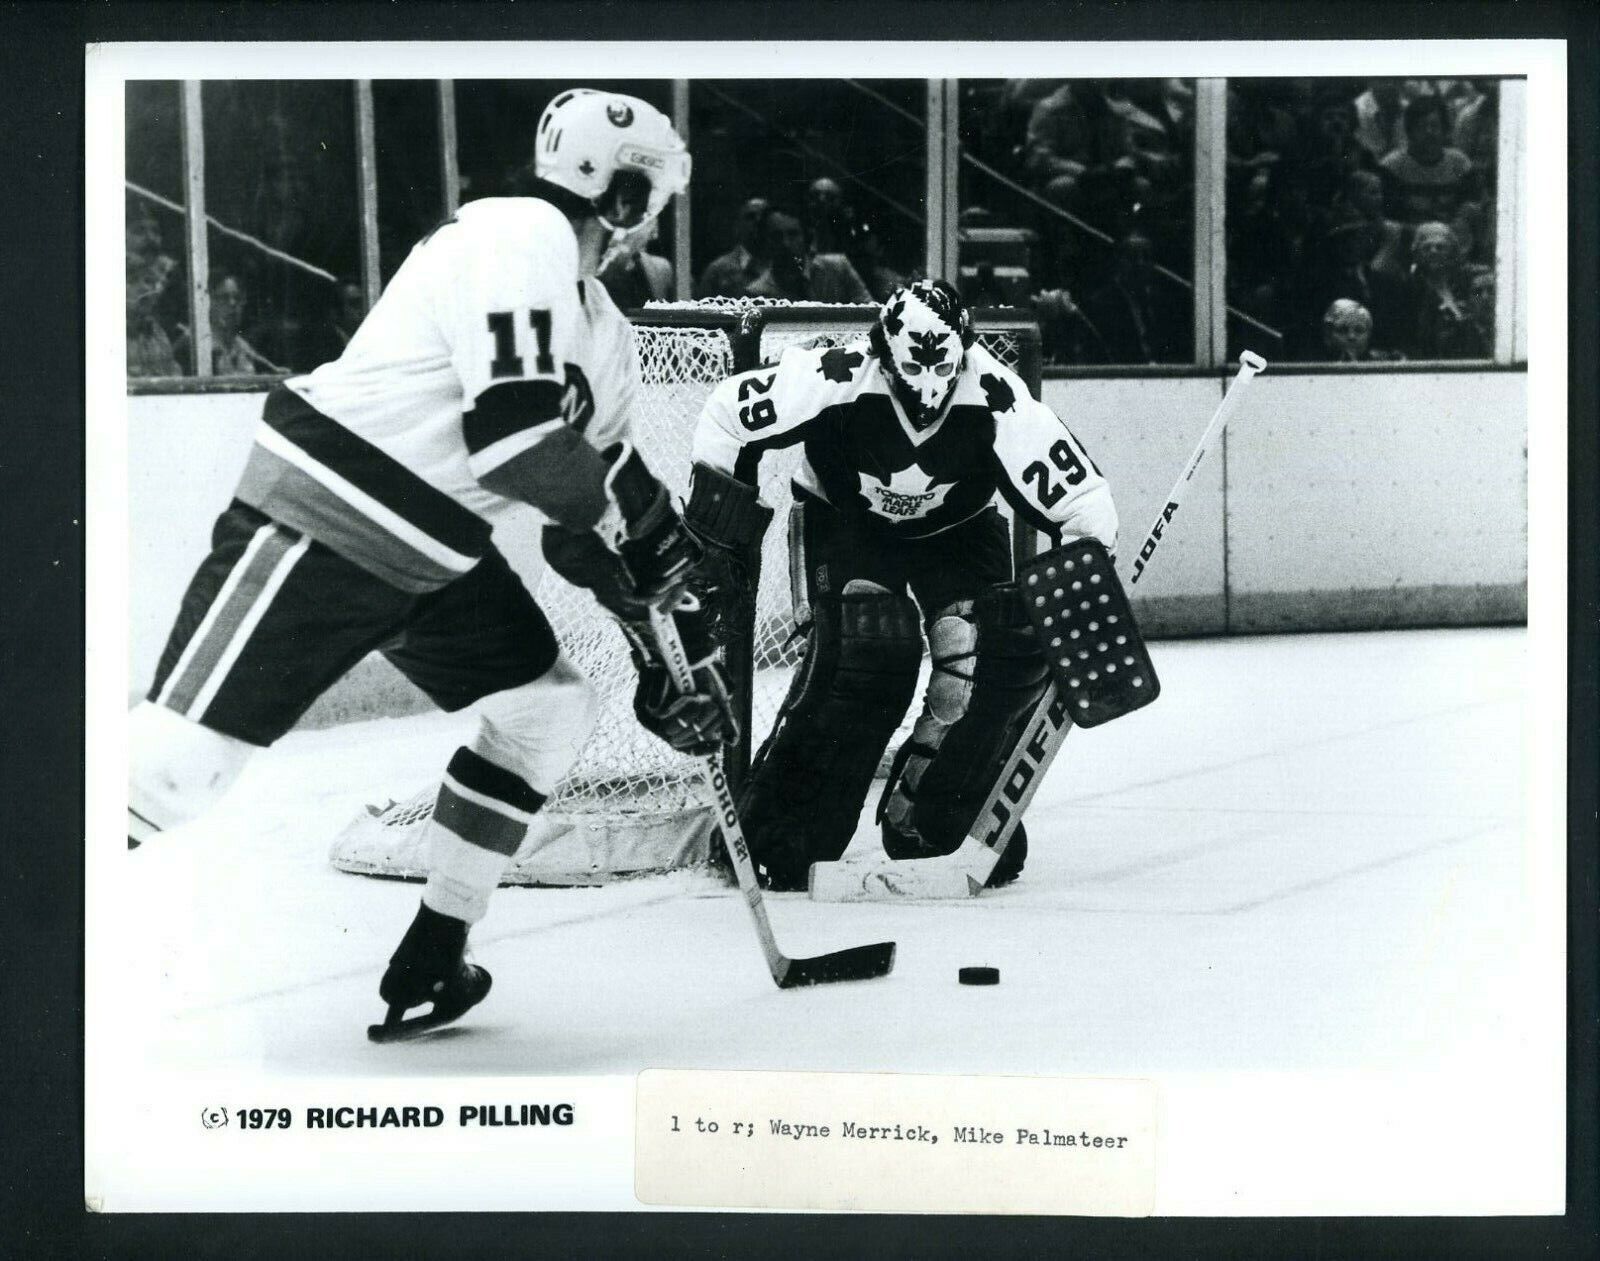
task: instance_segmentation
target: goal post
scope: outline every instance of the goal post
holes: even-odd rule
[[[702,865],[711,859],[712,807],[693,758],[678,753],[639,727],[633,712],[634,669],[622,632],[590,596],[546,570],[532,588],[568,655],[595,686],[601,704],[598,722],[575,765],[546,804],[503,880],[509,884],[569,886]],[[714,386],[729,376],[771,362],[795,344],[842,344],[865,336],[878,310],[872,305],[781,304],[748,299],[653,304],[632,318],[640,363],[641,393],[634,419],[634,442],[678,500],[687,496],[692,438],[701,409]],[[788,525],[792,477],[803,456],[803,446],[772,451],[761,461],[761,498],[776,511],[761,546],[747,634],[724,646],[742,737],[726,761],[736,781],[771,728],[803,650],[790,597]],[[436,784],[395,786],[405,795],[385,806],[369,805],[334,839],[329,860],[342,871],[401,878],[425,877],[424,826],[431,813]],[[1039,328],[1029,312],[997,308],[973,312],[977,339],[1039,394]]]

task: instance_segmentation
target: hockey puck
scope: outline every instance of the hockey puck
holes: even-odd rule
[[[997,985],[999,981],[999,972],[997,968],[986,966],[970,966],[960,968],[958,972],[959,983],[965,985]]]

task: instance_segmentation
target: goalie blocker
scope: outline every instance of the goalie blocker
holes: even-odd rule
[[[1159,681],[1109,553],[1098,540],[1087,539],[1045,553],[1023,567],[1018,575],[1029,618],[1037,633],[1058,688],[1074,724],[1090,729],[1152,703],[1159,694]]]
[[[997,772],[995,783],[955,854],[887,863],[879,860],[814,864],[810,874],[810,893],[815,900],[858,901],[921,897],[944,898],[972,896],[981,890],[1015,833],[1022,816],[1071,726],[1095,727],[1152,703],[1160,693],[1159,681],[1109,552],[1092,538],[1047,551],[1020,568],[1017,581],[1032,626],[1051,673],[1052,685],[1037,703]]]

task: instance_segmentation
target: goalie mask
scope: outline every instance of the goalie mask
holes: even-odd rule
[[[574,88],[557,96],[545,110],[537,127],[534,174],[587,200],[602,223],[613,232],[612,254],[631,236],[646,231],[673,195],[687,190],[692,162],[685,145],[667,118],[651,104],[629,95]]]
[[[884,304],[870,335],[872,347],[897,399],[914,427],[924,430],[940,418],[948,404],[961,371],[966,349],[973,341],[970,315],[954,287],[941,280],[921,280],[895,290]]]

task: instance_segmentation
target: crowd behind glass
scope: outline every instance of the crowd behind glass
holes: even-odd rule
[[[1489,359],[1494,341],[1498,83],[1463,79],[1257,79],[1228,81],[1226,92],[1226,295],[1230,341],[1293,362]],[[961,81],[958,285],[973,305],[1022,305],[1038,313],[1047,364],[1185,364],[1193,361],[1192,301],[1195,92],[1193,80],[1025,80]],[[694,84],[691,290],[695,296],[760,296],[827,302],[874,302],[924,267],[922,84],[823,81],[789,85]],[[206,83],[204,99],[212,374],[247,375],[306,370],[338,354],[365,312],[350,84]],[[128,373],[136,377],[190,374],[176,84],[129,85],[126,227]],[[429,84],[377,85],[378,231],[383,280],[439,217],[442,198]],[[526,190],[531,122],[559,84],[458,84],[461,200]],[[624,310],[676,295],[670,211],[656,237],[601,277]],[[670,109],[669,84],[609,84]]]

